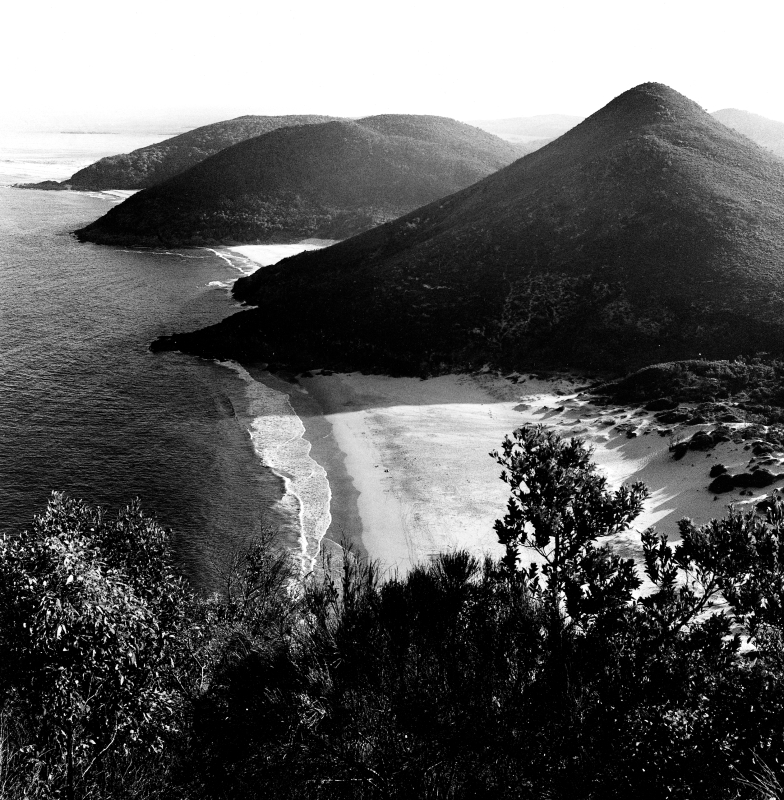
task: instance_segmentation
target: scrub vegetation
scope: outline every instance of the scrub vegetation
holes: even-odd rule
[[[677,547],[652,531],[643,532],[644,572],[603,545],[602,537],[633,522],[647,493],[641,483],[610,492],[580,439],[565,441],[537,426],[518,429],[493,453],[510,488],[509,504],[495,528],[507,554],[498,562],[457,551],[439,556],[407,573],[386,578],[347,549],[341,560],[302,582],[267,532],[227,572],[223,593],[204,599],[189,589],[172,569],[167,534],[134,503],[115,517],[57,494],[28,530],[0,540],[0,794],[4,798],[587,798],[781,798],[784,732],[784,505],[776,499],[758,513],[737,513],[700,527],[684,519]]]

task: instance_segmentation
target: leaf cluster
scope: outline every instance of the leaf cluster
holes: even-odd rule
[[[55,493],[45,512],[35,518],[31,527],[18,535],[0,538],[0,710],[18,716],[35,735],[24,746],[27,761],[46,761],[45,780],[53,788],[66,780],[70,788],[88,779],[92,770],[116,753],[141,748],[158,752],[178,727],[180,698],[171,685],[170,674],[176,652],[175,639],[183,624],[188,595],[183,580],[175,574],[168,559],[168,535],[155,521],[144,517],[137,501],[121,511],[116,518],[107,518],[101,510]]]
[[[555,433],[540,426],[525,426],[503,441],[502,450],[490,453],[502,467],[501,477],[511,488],[505,516],[495,523],[495,531],[506,552],[503,562],[511,574],[517,573],[521,547],[533,550],[540,559],[521,571],[533,596],[549,595],[553,610],[560,614],[562,609],[574,624],[630,600],[633,592],[641,585],[631,559],[621,559],[606,546],[596,546],[597,539],[623,531],[639,513],[648,492],[642,484],[621,487],[613,493],[607,489],[606,480],[591,461],[591,452],[580,439],[563,440]],[[540,566],[548,587],[540,583]]]

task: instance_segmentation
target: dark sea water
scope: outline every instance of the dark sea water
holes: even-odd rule
[[[229,257],[211,251],[137,252],[77,243],[70,232],[103,214],[115,201],[107,195],[23,190],[0,185],[0,532],[21,531],[44,507],[52,489],[115,509],[138,495],[145,509],[174,531],[178,558],[188,577],[205,588],[216,589],[222,564],[266,523],[296,539],[280,501],[284,482],[261,463],[249,435],[248,386],[236,369],[178,354],[150,354],[147,346],[158,335],[214,323],[239,309],[224,288],[240,274]],[[66,177],[75,165],[71,152],[50,146],[45,163],[60,169],[26,168],[24,152],[3,150],[0,138],[1,182]]]

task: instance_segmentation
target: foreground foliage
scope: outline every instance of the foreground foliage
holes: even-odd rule
[[[291,566],[268,535],[235,561],[222,596],[202,600],[189,594],[169,566],[164,533],[133,506],[111,522],[87,506],[57,496],[27,534],[3,541],[0,563],[0,645],[4,668],[0,682],[0,797],[375,798],[781,798],[784,745],[784,507],[777,498],[763,513],[738,513],[700,527],[685,519],[676,547],[651,530],[642,535],[646,584],[633,564],[603,547],[602,537],[633,521],[647,492],[639,485],[610,493],[579,439],[566,442],[540,428],[522,428],[506,440],[496,456],[512,491],[507,513],[495,526],[508,554],[500,563],[455,551],[388,580],[351,552],[295,592]]]
[[[132,758],[136,752],[159,754],[168,740],[178,732],[181,700],[168,676],[177,666],[180,635],[186,620],[188,598],[182,578],[177,577],[168,562],[168,541],[162,528],[143,516],[137,502],[108,520],[100,510],[55,494],[45,513],[35,519],[30,531],[0,540],[0,709],[14,725],[5,746],[17,743],[14,768],[7,779],[24,772],[31,791],[73,797],[97,772],[105,776],[107,765],[117,758]]]

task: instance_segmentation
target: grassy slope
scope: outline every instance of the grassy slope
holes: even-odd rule
[[[393,369],[411,373],[460,367],[490,360],[510,366],[631,368],[672,358],[732,356],[750,350],[780,351],[784,343],[784,163],[720,123],[682,95],[660,84],[645,84],[623,94],[556,141],[473,186],[389,224],[319,252],[301,255],[236,283],[237,296],[259,305],[259,310],[236,315],[217,329],[167,343],[187,350],[292,363]]]
[[[315,115],[263,116],[249,115],[200,127],[185,133],[129,153],[106,157],[80,170],[64,182],[59,187],[83,190],[128,189],[144,189],[169,178],[227,147],[282,127],[323,123],[335,117]],[[46,188],[51,188],[51,182],[47,182]]]
[[[230,147],[165,183],[137,194],[79,233],[80,238],[103,243],[188,245],[237,242],[290,241],[306,237],[345,238],[464,187],[513,161],[520,154],[514,146],[473,127],[446,118],[386,115],[353,122],[339,121],[316,126],[284,128]]]

